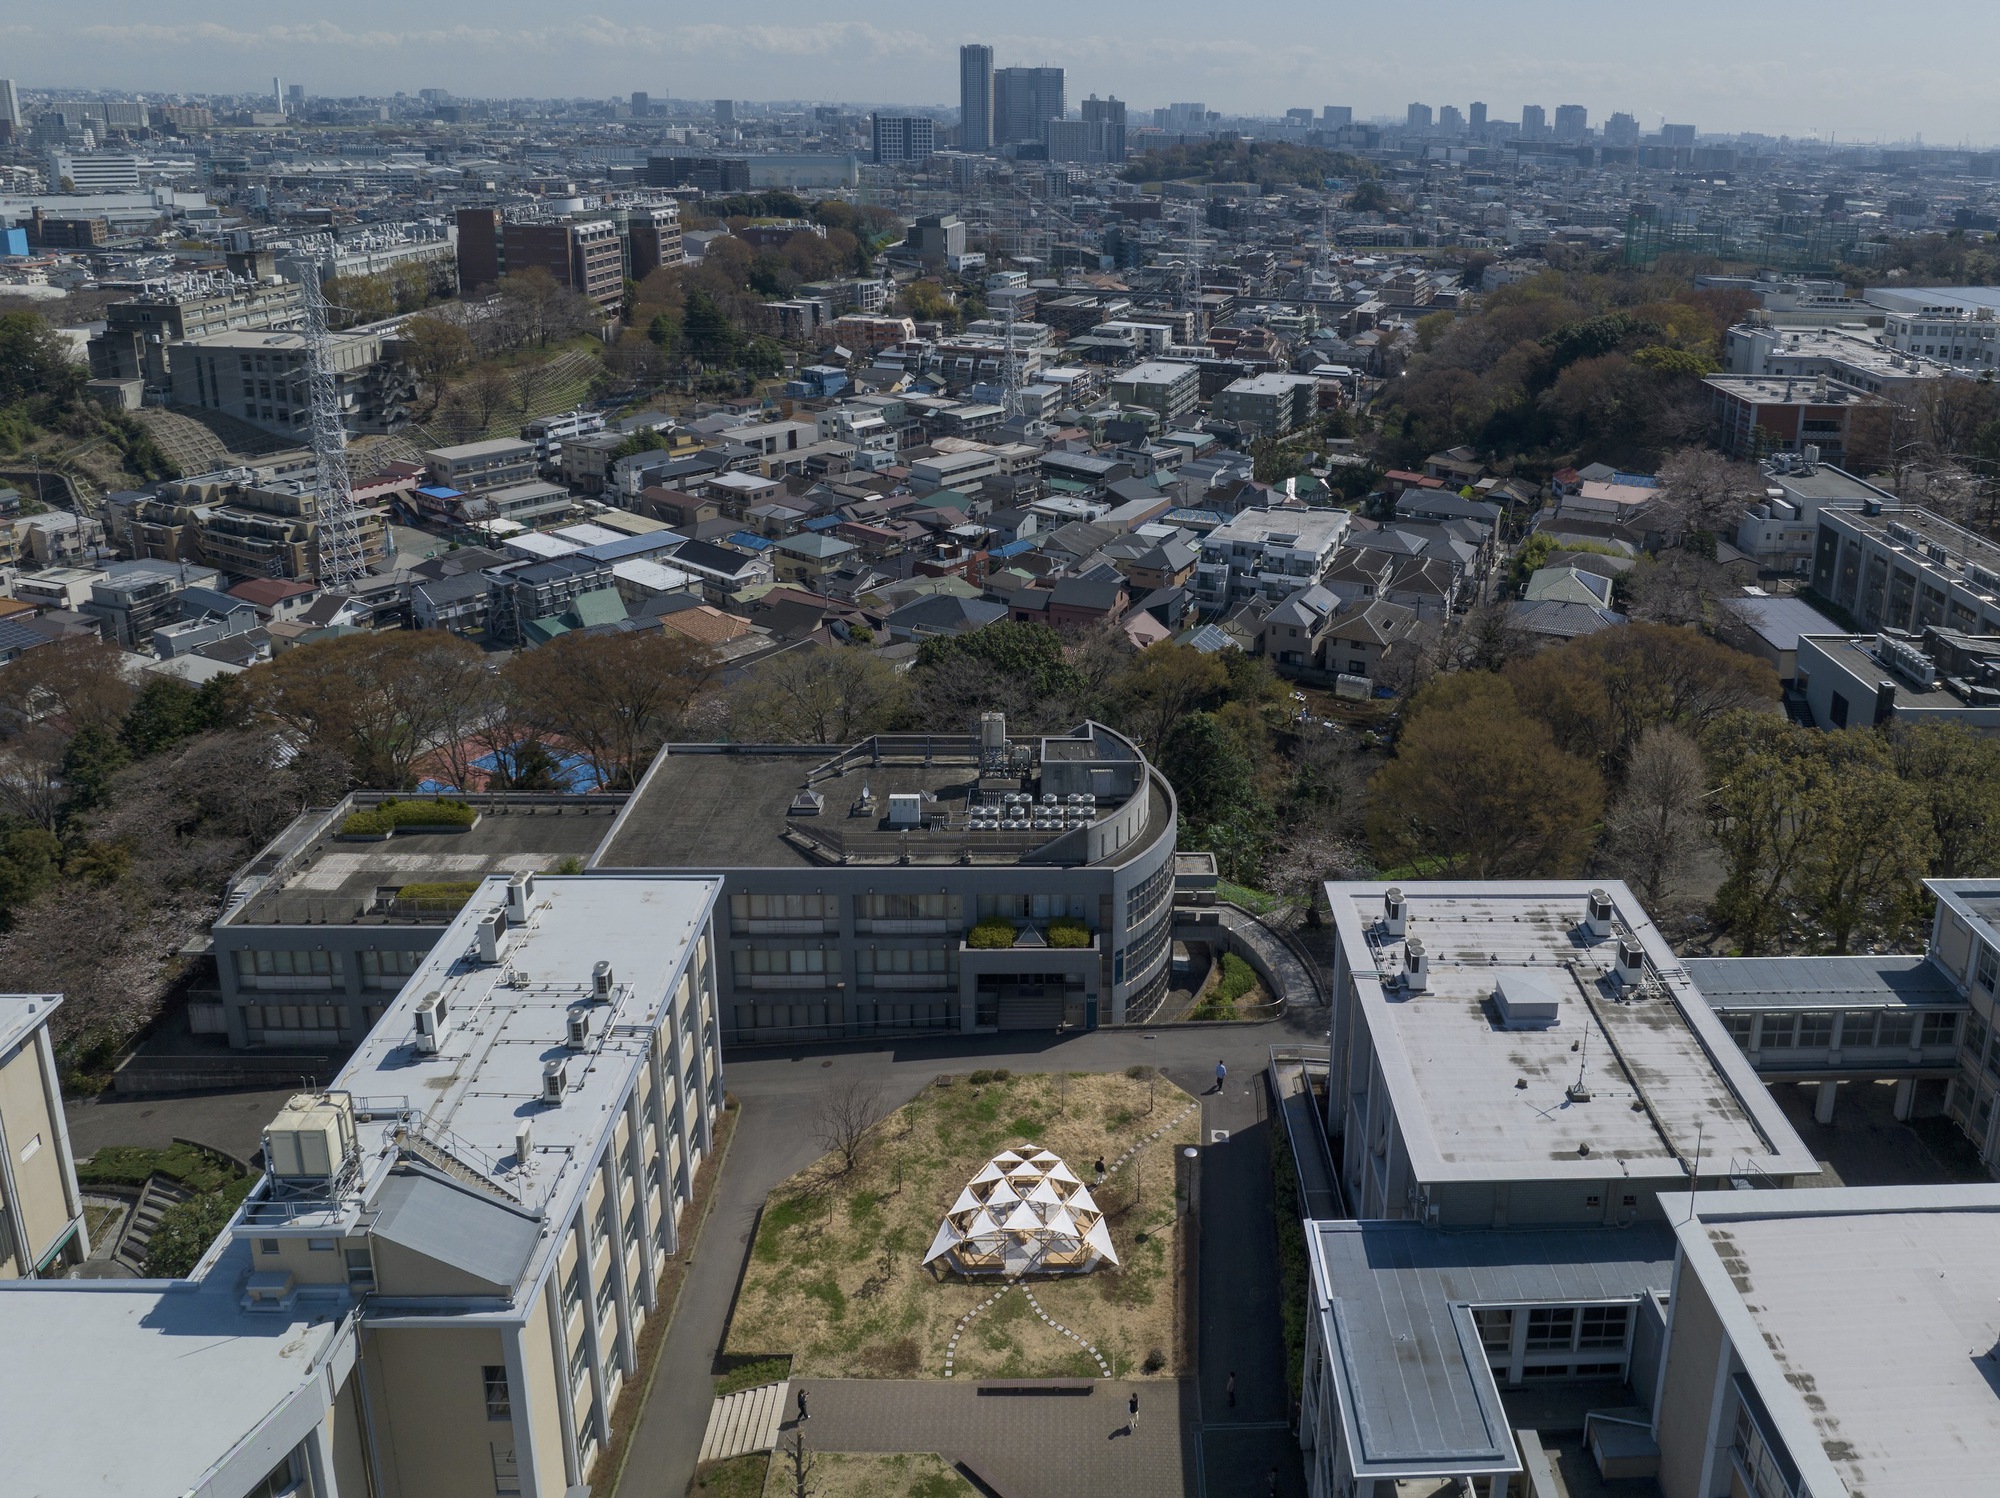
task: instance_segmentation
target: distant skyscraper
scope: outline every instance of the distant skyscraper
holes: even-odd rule
[[[995,121],[993,48],[980,44],[966,44],[960,50],[961,77],[960,81],[961,115],[960,146],[969,152],[985,152],[993,149]]]
[[[1060,67],[1009,67],[994,71],[994,131],[996,144],[1043,141],[1045,122],[1066,116],[1065,74]]]
[[[1332,129],[1351,126],[1353,113],[1351,106],[1326,105],[1322,111],[1322,127]]]
[[[285,107],[285,99],[280,77],[274,75],[272,82],[272,93],[274,108],[279,111],[283,111]]]
[[[18,134],[23,123],[16,83],[12,78],[0,78],[0,124],[4,124]]]
[[[1555,135],[1558,141],[1573,143],[1584,141],[1588,128],[1588,112],[1585,106],[1566,104],[1557,107],[1555,114]]]
[[[306,94],[303,85],[295,83],[287,87],[285,106],[290,113],[297,114],[303,113],[306,103]]]
[[[651,114],[651,106],[649,92],[633,91],[630,96],[630,112],[634,118],[645,118]]]
[[[1412,131],[1428,131],[1432,128],[1433,114],[1430,105],[1419,103],[1410,103],[1407,108],[1406,128]]]
[[[1486,128],[1488,116],[1487,106],[1484,102],[1476,101],[1469,106],[1469,129],[1474,136],[1482,135]]]
[[[1441,133],[1454,137],[1462,135],[1465,129],[1465,119],[1463,113],[1455,105],[1445,105],[1438,112],[1438,127]]]
[[[929,117],[876,114],[872,116],[872,160],[877,163],[922,162],[935,153],[935,122]]]
[[[1680,148],[1691,148],[1695,142],[1696,127],[1691,124],[1669,124],[1663,123],[1660,132],[1660,140],[1663,145]]]
[[[1537,138],[1547,133],[1547,118],[1545,109],[1538,105],[1526,105],[1522,109],[1521,133],[1524,138]]]
[[[1127,123],[1127,106],[1114,97],[1100,100],[1093,94],[1081,104],[1082,119],[1085,124],[1101,126],[1101,148],[1104,154],[1103,159],[1110,162],[1124,161],[1127,157],[1126,133]]]
[[[1611,115],[1604,128],[1605,144],[1616,146],[1631,146],[1636,144],[1639,138],[1639,127],[1634,115],[1621,112]]]
[[[718,99],[713,101],[713,116],[715,124],[722,126],[734,125],[735,120],[733,99]]]

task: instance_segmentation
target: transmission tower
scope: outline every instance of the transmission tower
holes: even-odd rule
[[[329,591],[349,591],[366,576],[360,533],[359,513],[353,499],[346,450],[346,432],[340,409],[337,375],[333,365],[331,336],[316,247],[307,247],[297,257],[306,316],[305,337],[308,358],[311,443],[317,470],[318,581]]]

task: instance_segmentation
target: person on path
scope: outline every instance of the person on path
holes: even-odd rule
[[[1223,1091],[1226,1082],[1227,1072],[1226,1064],[1220,1058],[1216,1065],[1216,1073],[1215,1092],[1219,1094]]]
[[[809,1418],[807,1402],[807,1395],[805,1390],[802,1386],[796,1392],[797,1420],[802,1423]]]
[[[1232,1370],[1228,1375],[1226,1386],[1226,1394],[1228,1406],[1232,1408],[1236,1407],[1236,1373]]]
[[[1102,1185],[1107,1173],[1105,1163],[1101,1155],[1096,1158],[1094,1168],[1097,1183]]]
[[[1135,1389],[1130,1395],[1128,1403],[1128,1432],[1136,1431],[1139,1408],[1139,1395]]]

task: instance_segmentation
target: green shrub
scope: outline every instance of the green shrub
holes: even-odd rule
[[[979,921],[969,932],[966,945],[974,949],[999,949],[1012,947],[1015,943],[1016,931],[1013,922],[1003,917],[991,917]]]
[[[220,1193],[202,1193],[166,1208],[149,1239],[146,1272],[152,1278],[181,1278],[191,1271],[232,1217],[236,1203]]]
[[[715,1395],[719,1397],[749,1389],[784,1381],[789,1377],[792,1359],[789,1355],[752,1360],[731,1369],[715,1379]]]
[[[1050,921],[1046,929],[1046,937],[1050,948],[1086,948],[1090,945],[1091,933],[1082,921],[1072,918],[1057,918]]]
[[[77,1176],[81,1183],[140,1187],[156,1172],[201,1193],[220,1192],[227,1186],[238,1186],[237,1199],[247,1190],[250,1179],[231,1162],[199,1147],[178,1142],[163,1150],[129,1146],[109,1146],[99,1149],[93,1157],[77,1166]]]
[[[1225,953],[1221,960],[1221,974],[1214,991],[1214,996],[1227,1002],[1233,1003],[1252,990],[1258,981],[1255,971],[1240,957],[1233,953]]]
[[[400,888],[396,897],[399,902],[416,902],[442,909],[456,909],[463,906],[479,887],[479,881],[435,881],[406,884]]]
[[[967,1080],[970,1085],[977,1086],[987,1085],[995,1080],[995,1073],[989,1069],[977,1069],[968,1074]]]
[[[401,828],[424,826],[471,827],[477,818],[477,812],[467,802],[443,798],[403,800],[391,798],[373,808],[352,813],[342,824],[342,834],[353,835],[392,832]]]

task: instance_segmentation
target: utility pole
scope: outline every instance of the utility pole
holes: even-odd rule
[[[366,575],[360,536],[359,514],[352,497],[346,449],[346,433],[340,407],[337,373],[333,366],[331,337],[316,245],[305,247],[297,258],[306,316],[304,335],[308,360],[311,446],[316,459],[317,496],[318,581],[330,591],[351,591]]]

